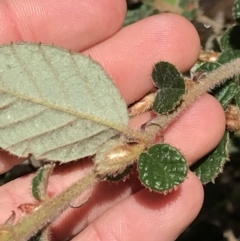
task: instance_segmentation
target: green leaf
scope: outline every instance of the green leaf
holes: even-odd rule
[[[184,181],[187,175],[188,171],[188,166],[185,157],[175,148],[167,144],[158,144],[151,147],[148,151],[141,154],[138,163],[139,176],[141,181],[143,185],[147,187],[151,190],[153,190],[157,192],[166,193],[170,191]]]
[[[237,87],[235,83],[231,81],[232,82],[227,83],[220,87],[219,87],[213,91],[214,96],[218,99],[221,104],[222,104],[223,108],[226,108],[229,103],[230,105],[230,103],[235,96],[235,95],[237,91]]]
[[[226,132],[218,146],[210,153],[204,157],[191,167],[191,171],[192,169],[200,179],[203,184],[205,184],[209,182],[213,182],[216,177],[222,172],[225,162],[229,160],[228,150],[227,149],[229,136],[227,132]]]
[[[47,191],[47,186],[49,177],[52,172],[54,165],[52,164],[47,164],[49,165],[45,165],[38,170],[35,176],[32,181],[32,193],[35,199],[39,201],[44,201],[48,198]]]
[[[201,72],[203,71],[210,72],[217,69],[217,68],[221,66],[222,65],[217,62],[206,62],[204,63],[198,67],[195,71],[195,73]]]
[[[52,46],[37,44],[25,44],[16,44],[6,45],[0,48],[0,143],[0,147],[19,157],[27,157],[32,154],[36,159],[45,159],[53,161],[68,162],[76,159],[95,154],[100,145],[112,137],[125,130],[128,123],[128,115],[126,105],[119,92],[110,78],[99,64],[90,58],[76,53],[72,53],[63,49]]]
[[[181,74],[174,65],[171,64],[166,62],[160,62],[155,65],[155,66],[152,73],[152,77],[155,83],[159,89],[157,95],[153,104],[153,109],[157,112],[161,114],[164,114],[169,112],[173,110],[180,102],[182,98],[185,93],[185,82],[183,77]]]
[[[239,39],[240,33],[240,25],[236,25],[232,27],[226,30],[226,31],[222,37],[220,41],[220,43],[222,51],[229,49],[232,50],[240,50],[240,43]]]
[[[233,14],[235,18],[235,19],[239,24],[240,22],[240,0],[235,0],[235,2],[233,10]]]
[[[229,62],[235,59],[240,57],[240,50],[226,49],[228,50],[226,50],[218,57],[217,62],[221,64],[224,64]]]

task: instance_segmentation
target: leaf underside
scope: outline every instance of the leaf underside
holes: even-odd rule
[[[175,148],[167,144],[158,144],[153,146],[146,152],[141,154],[138,163],[139,177],[143,185],[147,187],[151,190],[162,193],[167,193],[180,184],[184,181],[187,175],[188,170],[188,166],[185,157]]]
[[[32,155],[37,159],[44,159],[54,161],[66,162],[87,156],[95,154],[99,146],[110,138],[118,134],[125,128],[128,123],[128,117],[126,105],[122,99],[119,92],[110,78],[99,64],[90,58],[76,53],[72,53],[63,49],[48,45],[23,43],[17,44],[6,45],[0,48],[0,147],[19,157],[25,157]]]

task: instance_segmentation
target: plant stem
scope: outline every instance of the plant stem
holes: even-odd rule
[[[75,199],[85,190],[93,186],[99,181],[99,177],[98,177],[91,171],[89,174],[68,188],[67,190],[55,197],[46,201],[46,202],[41,205],[41,207],[31,214],[25,217],[21,220],[15,225],[13,227],[13,236],[10,241],[25,241],[37,233],[37,232],[45,227],[56,218],[57,218],[59,214],[69,206],[69,203]],[[9,241],[9,239],[4,239],[0,241]]]
[[[159,132],[159,131],[163,130],[171,123],[184,111],[191,105],[201,96],[207,92],[224,83],[228,79],[240,74],[240,57],[234,60],[221,66],[217,69],[208,74],[207,76],[199,80],[199,82],[189,89],[187,93],[184,97],[181,106],[175,111],[169,114],[165,115],[159,115],[148,123],[145,130],[150,137],[156,136]]]

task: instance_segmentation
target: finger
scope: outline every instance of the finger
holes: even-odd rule
[[[164,143],[169,143],[177,147],[184,155],[188,161],[189,165],[191,165],[209,152],[216,147],[221,140],[225,132],[226,124],[225,114],[223,109],[221,105],[212,95],[206,94],[198,99],[198,100],[171,123],[166,129],[163,134],[163,139]],[[131,121],[131,125],[136,129],[140,128],[141,125],[145,123],[153,117],[153,113],[149,112],[136,118]]]
[[[187,20],[179,15],[169,14],[160,14],[142,20],[134,24],[122,29],[112,37],[84,52],[100,62],[116,83],[122,95],[128,104],[137,100],[143,96],[153,88],[153,83],[151,78],[151,74],[154,64],[162,60],[171,62],[175,65],[182,71],[188,70],[196,61],[200,50],[200,44],[198,35],[192,24]]]
[[[93,193],[89,201],[80,208],[68,208],[51,226],[52,232],[52,237],[54,237],[58,240],[63,240],[70,236],[74,233],[85,228],[89,222],[96,219],[101,213],[109,209],[113,205],[117,203],[132,194],[136,188],[132,187],[132,188],[129,187],[130,181],[125,182],[121,182],[116,188],[116,184],[109,186],[109,183],[100,183],[94,188]],[[4,223],[9,218],[14,210],[15,216],[15,222],[17,222],[23,217],[28,214],[24,213],[19,207],[23,204],[35,204],[36,201],[31,194],[30,190],[31,184],[34,174],[33,174],[19,178],[0,187],[0,197],[1,195],[0,204],[0,224]],[[89,172],[91,168],[91,164],[85,160],[82,161],[61,165],[57,169],[50,177],[48,184],[48,195],[52,197],[56,196],[76,181],[82,178],[85,174]],[[76,205],[81,205],[81,196],[79,201],[77,200]]]
[[[202,186],[198,178],[194,174],[189,173],[188,177],[178,190],[167,195],[166,196],[150,192],[146,188],[140,191],[119,203],[110,209],[88,227],[83,232],[73,239],[73,241],[80,241],[84,240],[93,241],[97,240],[101,241],[110,240],[118,240],[131,241],[135,240],[142,241],[149,240],[174,241],[182,232],[196,217],[202,205],[203,199],[203,191]]]
[[[77,51],[81,51],[94,45],[102,41],[111,36],[120,29],[124,20],[126,11],[126,1],[122,0],[114,1],[105,0],[101,1],[88,0],[82,1],[75,0],[69,1],[59,0],[27,0],[23,1],[15,0],[5,0],[0,2],[0,23],[1,27],[0,36],[0,44],[19,41],[40,42],[51,44],[53,44]]]

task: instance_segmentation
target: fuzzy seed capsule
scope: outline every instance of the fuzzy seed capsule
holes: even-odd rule
[[[103,146],[103,147],[96,155],[95,160],[96,168],[95,170],[98,175],[102,177],[109,175],[115,176],[122,173],[126,168],[128,166],[133,164],[138,158],[140,154],[144,151],[145,147],[146,146],[142,143],[130,143],[130,144],[122,141],[118,139],[119,140],[111,140]]]

